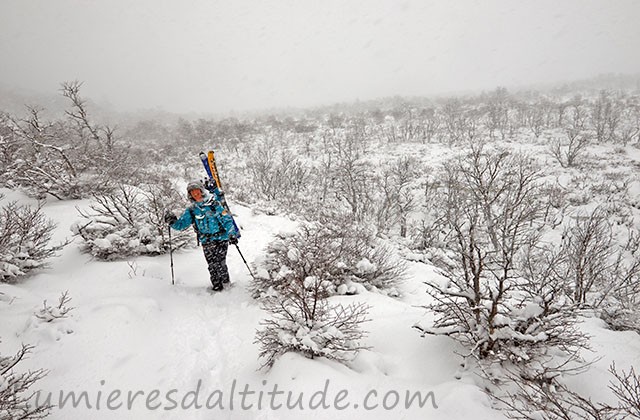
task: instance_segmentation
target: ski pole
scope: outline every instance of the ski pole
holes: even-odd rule
[[[175,286],[174,269],[174,265],[172,251],[172,250],[171,227],[168,227],[169,245],[170,257],[171,277],[171,284]]]
[[[240,249],[237,243],[236,242],[235,246],[239,253],[242,259],[250,274],[253,279],[256,280],[256,278],[252,272],[249,266]]]

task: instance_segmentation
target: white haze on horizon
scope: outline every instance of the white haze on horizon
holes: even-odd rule
[[[265,108],[308,106],[397,95],[415,96],[587,78],[602,73],[640,73],[640,2],[632,0],[602,1],[589,0],[537,1],[480,0],[434,1],[355,0],[351,1],[241,0],[234,1],[120,0],[5,0],[0,3],[0,83],[6,86],[56,94],[62,81],[83,80],[83,95],[112,105],[116,110],[129,111],[144,108],[158,108],[173,112],[224,112]]]

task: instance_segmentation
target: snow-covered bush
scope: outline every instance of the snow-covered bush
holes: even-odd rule
[[[442,175],[441,198],[435,202],[443,223],[433,228],[441,232],[445,250],[435,262],[444,277],[443,281],[427,280],[433,301],[428,307],[436,316],[432,323],[416,326],[423,334],[444,335],[452,337],[463,344],[488,378],[494,380],[493,366],[512,366],[525,376],[553,375],[566,366],[567,361],[579,361],[579,349],[586,347],[586,337],[577,330],[575,313],[564,293],[564,284],[552,275],[555,254],[545,253],[539,240],[543,231],[546,206],[540,185],[541,173],[528,157],[503,151],[488,151],[477,145],[469,153],[447,163]]]
[[[622,371],[618,372],[614,362],[609,369],[610,373],[615,377],[615,381],[610,383],[609,387],[619,400],[618,410],[624,415],[620,417],[631,416],[640,419],[640,374],[639,376],[632,365],[628,371]]]
[[[59,199],[71,199],[84,197],[95,191],[108,189],[109,180],[117,179],[130,174],[133,168],[126,165],[129,160],[126,150],[116,139],[113,128],[92,123],[88,115],[87,102],[80,95],[81,82],[68,82],[62,84],[62,93],[71,103],[70,109],[65,112],[66,118],[54,121],[46,121],[42,119],[40,110],[34,107],[29,108],[30,114],[27,118],[20,119],[10,116],[0,119],[0,131],[6,132],[14,147],[10,151],[15,158],[6,168],[2,177],[5,184],[11,187],[19,187],[31,195],[40,198],[51,195]]]
[[[265,258],[258,270],[258,276],[252,283],[251,288],[255,297],[260,296],[272,289],[279,292],[288,287],[291,281],[313,277],[329,285],[328,290],[330,294],[355,294],[359,287],[383,289],[395,294],[393,287],[403,278],[405,267],[401,260],[394,256],[389,248],[379,242],[366,228],[341,220],[337,217],[327,218],[320,222],[303,223],[297,233],[288,235],[279,234],[273,242],[268,245]]]
[[[310,169],[308,165],[295,154],[289,150],[276,147],[270,138],[258,144],[253,145],[247,156],[245,172],[241,178],[251,180],[242,184],[249,188],[248,195],[264,199],[270,202],[276,201],[285,207],[290,208],[300,201],[300,197],[305,195],[309,185]]]
[[[397,226],[401,237],[403,238],[407,236],[409,216],[418,206],[415,184],[419,174],[419,167],[417,161],[414,157],[403,157],[395,161],[385,169],[378,184],[381,195],[380,201],[376,207],[376,224],[379,231],[387,233]]]
[[[68,294],[68,290],[62,293],[56,306],[52,306],[48,304],[46,300],[43,301],[43,307],[34,314],[36,318],[44,322],[51,322],[57,319],[67,318],[69,314],[74,308],[69,306],[68,305],[72,298]]]
[[[41,205],[34,207],[26,205],[20,205],[16,202],[10,202],[0,208],[0,282],[14,281],[32,270],[45,267],[47,259],[55,255],[56,251],[60,250],[65,244],[54,246],[48,245],[56,225],[43,214]]]
[[[554,272],[561,278],[566,279],[569,295],[575,304],[595,308],[600,308],[606,303],[610,297],[617,297],[625,301],[632,298],[637,298],[640,291],[640,255],[636,252],[627,252],[616,242],[608,214],[605,209],[599,207],[589,214],[577,216],[575,222],[564,231],[561,252],[564,257],[556,266]]]
[[[169,252],[168,227],[163,218],[166,209],[173,208],[182,201],[180,194],[168,181],[133,186],[124,184],[118,185],[111,193],[95,193],[89,210],[78,210],[82,220],[77,221],[72,227],[72,231],[84,239],[83,250],[98,258],[108,260],[138,255],[155,255]],[[195,240],[188,230],[183,232],[172,232],[172,245],[174,249],[183,247],[190,243],[195,243]]]
[[[32,399],[34,394],[33,385],[39,380],[46,376],[47,372],[41,369],[19,373],[16,370],[17,365],[24,360],[25,356],[32,350],[31,346],[23,345],[21,349],[13,356],[4,356],[0,355],[0,419],[41,419],[46,417],[52,407],[46,404],[34,405]]]
[[[330,217],[322,216],[323,222],[303,223],[297,232],[290,234],[281,234],[268,246],[265,259],[259,267],[259,273],[250,286],[255,297],[260,299],[263,307],[271,316],[261,324],[265,327],[256,334],[256,342],[261,344],[260,356],[266,360],[263,366],[272,366],[279,356],[292,350],[312,358],[319,356],[343,362],[350,360],[362,348],[360,341],[365,333],[359,328],[366,319],[368,309],[366,305],[354,303],[346,306],[331,303],[330,296],[337,294],[356,294],[359,288],[380,288],[389,291],[403,276],[404,266],[400,260],[394,258],[388,249],[381,246],[375,248],[376,242],[374,237],[364,229],[346,221],[335,214]]]
[[[627,304],[619,304],[609,307],[603,309],[600,314],[601,319],[606,322],[609,327],[613,330],[620,331],[634,331],[640,334],[640,310],[638,310],[638,302],[636,299],[632,307]]]
[[[352,359],[358,351],[364,348],[359,342],[365,334],[361,329],[361,324],[366,321],[368,307],[363,304],[352,304],[345,307],[339,304],[333,305],[329,302],[328,297],[333,286],[330,282],[311,276],[292,278],[280,288],[280,294],[263,297],[262,306],[271,316],[262,322],[263,328],[256,333],[256,342],[261,345],[260,357],[266,359],[262,367],[271,367],[282,354],[292,351],[300,353],[310,358],[323,357],[344,363]]]
[[[558,162],[563,167],[570,167],[579,166],[582,162],[584,158],[592,136],[587,124],[588,114],[587,108],[579,100],[575,100],[566,111],[563,126],[564,136],[552,140],[549,147],[550,153]]]
[[[500,408],[506,411],[509,418],[517,419],[536,420],[582,419],[596,420],[640,419],[640,378],[632,367],[627,371],[618,372],[614,363],[608,368],[614,379],[610,381],[608,387],[618,400],[615,407],[606,403],[594,401],[571,390],[565,385],[556,381],[550,382],[530,380],[511,374],[513,389],[494,396],[501,404]]]
[[[549,147],[550,152],[553,156],[563,168],[579,166],[585,157],[587,148],[589,144],[589,138],[582,136],[567,135],[567,139],[563,140],[557,138],[552,140]]]

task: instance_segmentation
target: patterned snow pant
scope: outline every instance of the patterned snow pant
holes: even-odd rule
[[[223,283],[229,283],[229,275],[226,263],[226,256],[228,248],[228,241],[212,241],[202,245],[204,255],[208,265],[208,270],[210,274],[210,279],[214,290],[221,290],[223,286]]]

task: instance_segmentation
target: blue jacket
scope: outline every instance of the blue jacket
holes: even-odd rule
[[[205,194],[202,202],[195,202],[183,212],[176,222],[172,223],[170,227],[179,230],[184,230],[193,225],[197,228],[198,238],[202,244],[214,241],[225,241],[229,240],[231,236],[239,237],[239,232],[236,231],[233,220],[231,215],[213,195],[209,194]]]

